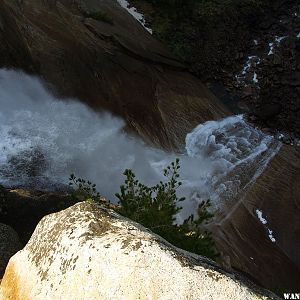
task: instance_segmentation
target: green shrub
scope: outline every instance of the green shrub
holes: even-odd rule
[[[110,207],[122,215],[131,219],[143,225],[164,238],[172,244],[182,249],[214,259],[218,256],[212,239],[210,233],[203,229],[203,224],[213,217],[207,210],[210,204],[209,201],[203,201],[198,208],[197,217],[191,216],[184,220],[183,224],[179,225],[175,223],[176,215],[183,208],[177,205],[186,198],[178,198],[176,191],[182,184],[179,180],[179,171],[180,169],[179,158],[164,169],[164,175],[167,179],[165,182],[161,181],[154,186],[149,187],[137,180],[135,174],[129,169],[125,170],[124,174],[126,178],[124,184],[120,188],[120,192],[116,194],[119,201],[119,206]],[[69,177],[70,185],[75,187],[75,197],[80,201],[87,200],[100,203],[105,204],[101,199],[99,194],[96,190],[96,185],[77,177],[73,174]]]
[[[73,197],[75,198],[79,201],[84,201],[86,200],[92,202],[100,202],[100,196],[99,192],[97,192],[96,188],[96,184],[93,184],[92,182],[84,180],[85,179],[78,178],[73,174],[71,174],[69,178],[69,185],[73,187],[75,191],[74,190]]]
[[[120,193],[116,194],[120,202],[119,213],[143,225],[151,230],[155,233],[161,236],[174,245],[185,250],[215,259],[217,256],[211,234],[202,229],[202,225],[209,220],[212,216],[207,210],[209,206],[209,201],[202,202],[199,206],[198,211],[198,215],[196,219],[192,216],[184,220],[183,224],[179,225],[175,223],[175,219],[176,215],[182,208],[177,204],[185,199],[183,198],[178,199],[176,191],[181,184],[179,180],[179,158],[164,170],[164,175],[168,180],[165,182],[161,182],[151,188],[137,181],[135,174],[129,169],[124,172],[125,178],[125,184],[121,186]]]

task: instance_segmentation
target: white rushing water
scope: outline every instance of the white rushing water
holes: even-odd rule
[[[126,0],[117,0],[120,6],[127,10],[129,14],[133,16],[151,35],[153,33],[151,28],[150,28],[146,26],[146,22],[143,14],[139,13],[135,7],[131,6],[129,2]]]
[[[172,154],[148,147],[140,140],[131,137],[123,132],[124,123],[121,119],[114,117],[107,113],[97,113],[75,100],[58,100],[47,91],[39,79],[14,71],[0,70],[0,183],[7,186],[29,186],[41,189],[53,189],[64,183],[68,183],[68,177],[72,173],[96,183],[100,193],[114,201],[114,196],[124,179],[122,173],[127,168],[133,169],[139,178],[147,184],[154,184],[162,179],[162,169],[177,157],[181,158],[181,178],[183,183],[180,194],[188,197],[183,205],[182,217],[195,211],[199,202],[210,198],[216,206],[220,205],[222,195],[235,193],[240,187],[240,180],[236,177],[234,181],[225,180],[227,174],[242,164],[249,165],[263,153],[269,151],[272,138],[255,129],[246,123],[241,116],[232,116],[219,121],[210,121],[195,128],[186,138],[186,152],[179,154]],[[272,150],[263,161],[260,169],[265,165],[274,151]]]

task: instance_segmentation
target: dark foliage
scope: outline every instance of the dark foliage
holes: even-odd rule
[[[124,174],[126,178],[125,184],[121,186],[120,193],[116,195],[120,201],[120,206],[119,213],[131,219],[140,223],[154,232],[161,236],[174,245],[180,248],[199,254],[212,258],[216,258],[216,254],[213,241],[209,233],[203,229],[203,224],[209,220],[212,216],[207,210],[209,206],[209,201],[202,202],[198,210],[198,215],[196,219],[192,216],[188,217],[181,225],[175,224],[175,216],[182,208],[177,204],[185,199],[183,198],[178,199],[176,191],[181,184],[178,180],[180,167],[178,158],[176,162],[172,162],[164,171],[164,175],[168,180],[165,182],[161,182],[152,187],[148,187],[137,180],[134,173],[130,170],[126,170]]]

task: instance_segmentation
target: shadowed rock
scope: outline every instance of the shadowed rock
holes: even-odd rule
[[[27,189],[11,189],[0,187],[0,221],[12,227],[17,233],[23,245],[27,243],[30,237],[38,223],[45,215],[59,211],[76,203],[76,199],[65,193],[48,193],[35,191],[31,191]]]
[[[114,0],[97,1],[93,0],[73,1],[67,0],[49,1],[35,0],[27,1],[5,0],[0,2],[0,67],[19,68],[40,75],[51,85],[51,89],[64,97],[75,97],[98,110],[107,110],[124,118],[129,127],[150,143],[168,148],[172,148],[184,142],[185,135],[198,124],[208,120],[224,117],[229,113],[200,81],[185,70],[185,66],[178,61],[158,42],[124,9]],[[93,12],[99,12],[114,21],[112,22],[91,18]]]
[[[19,249],[20,251],[21,245],[18,235],[10,226],[0,223],[0,279],[1,279],[4,273],[7,264],[11,256],[15,254]]]

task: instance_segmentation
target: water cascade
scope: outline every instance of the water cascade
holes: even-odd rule
[[[124,179],[122,173],[127,168],[132,169],[142,181],[148,184],[154,184],[162,179],[162,169],[178,156],[181,161],[181,179],[183,183],[180,194],[187,197],[183,205],[182,217],[194,212],[199,202],[209,198],[216,209],[228,195],[232,196],[257,176],[280,147],[273,138],[252,127],[244,121],[242,116],[233,116],[217,121],[209,121],[200,125],[187,135],[185,151],[179,154],[169,153],[147,146],[140,140],[132,137],[124,133],[124,121],[107,113],[97,113],[76,100],[60,100],[51,95],[39,79],[16,71],[0,70],[0,103],[1,107],[0,118],[0,184],[7,186],[21,186],[47,190],[62,188],[68,181],[68,177],[72,173],[95,182],[100,193],[115,202],[115,195]],[[250,166],[254,164],[253,171],[245,182],[240,177],[244,166]],[[228,174],[234,174],[234,180],[228,179]]]

